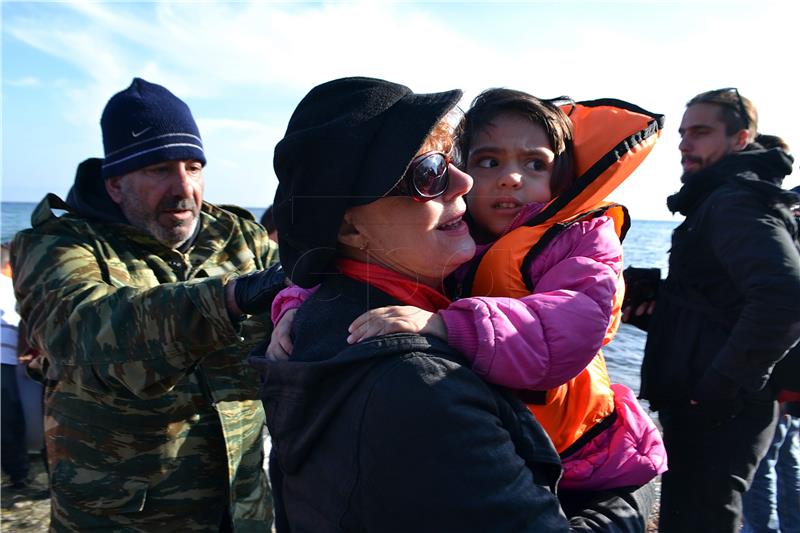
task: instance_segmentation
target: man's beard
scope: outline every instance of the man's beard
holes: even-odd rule
[[[701,158],[690,156],[683,156],[682,159],[689,160],[697,165],[690,170],[684,170],[681,176],[681,182],[686,184],[686,180],[692,175],[702,170],[707,166]]]
[[[171,197],[163,199],[158,205],[154,213],[146,212],[141,202],[128,195],[123,195],[123,202],[119,205],[130,224],[148,233],[161,243],[175,250],[192,237],[195,231],[199,218],[197,205],[192,198]],[[158,220],[158,215],[166,210],[190,210],[195,215],[189,220],[180,220],[171,225],[163,225]]]

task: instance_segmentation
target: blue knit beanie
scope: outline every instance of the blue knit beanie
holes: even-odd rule
[[[156,163],[178,160],[198,160],[205,166],[206,161],[199,131],[188,106],[164,87],[135,77],[130,86],[112,97],[106,105],[101,118],[101,125],[105,155],[102,167],[102,175],[104,179],[129,173]]]

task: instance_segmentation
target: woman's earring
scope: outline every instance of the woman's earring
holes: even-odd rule
[[[361,251],[365,251],[368,247],[368,243],[365,241],[359,246],[359,250]]]

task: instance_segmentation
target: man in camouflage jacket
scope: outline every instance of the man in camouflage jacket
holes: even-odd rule
[[[264,413],[258,397],[258,376],[246,363],[246,354],[269,333],[268,314],[248,315],[269,309],[263,298],[268,267],[277,261],[277,248],[248,212],[235,208],[220,208],[202,201],[204,155],[198,131],[188,107],[165,88],[136,78],[130,87],[109,100],[101,120],[106,158],[82,162],[66,203],[49,193],[32,215],[32,228],[18,234],[14,243],[14,283],[31,342],[48,357],[45,426],[52,499],[52,531],[269,531],[272,515],[271,498],[262,465]],[[52,209],[68,211],[57,217]]]

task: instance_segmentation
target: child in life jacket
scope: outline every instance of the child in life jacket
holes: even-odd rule
[[[562,458],[564,473],[559,487],[581,491],[644,485],[666,469],[666,455],[660,433],[628,387],[610,382],[600,348],[610,341],[619,323],[619,307],[622,296],[622,249],[619,234],[624,207],[606,206],[537,228],[536,220],[558,195],[574,187],[575,173],[571,121],[558,105],[521,92],[505,89],[489,89],[477,97],[461,122],[459,143],[466,171],[475,181],[466,198],[470,228],[479,248],[474,258],[454,273],[449,295],[463,296],[437,312],[410,306],[395,306],[371,310],[352,322],[348,341],[353,343],[379,335],[402,332],[436,335],[461,352],[484,380],[515,390],[545,429]],[[306,297],[302,289],[288,289],[277,298],[272,309],[276,319]]]

